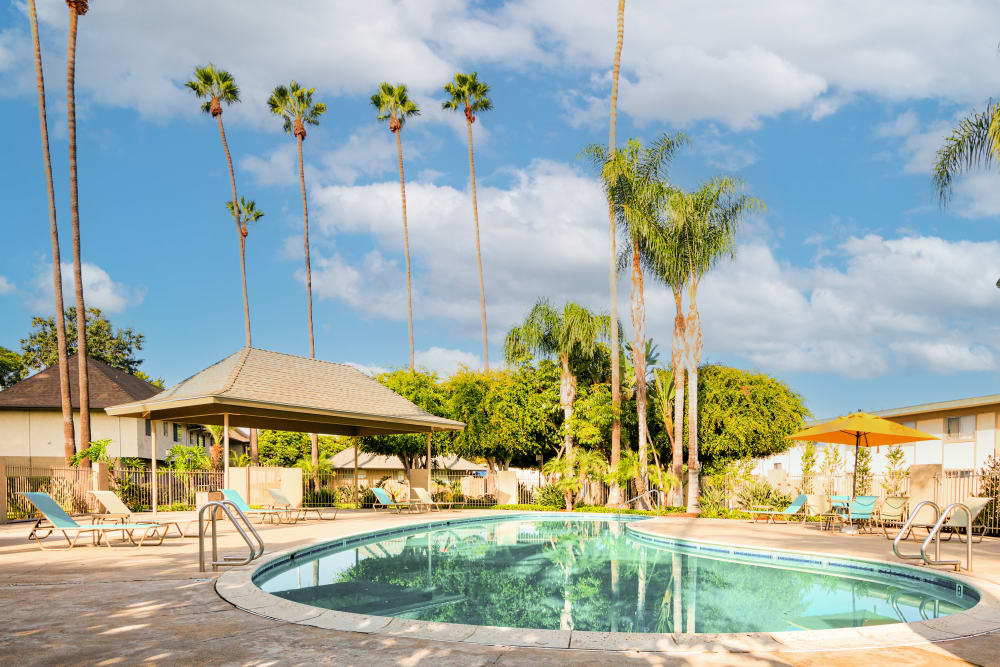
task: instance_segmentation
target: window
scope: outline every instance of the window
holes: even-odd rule
[[[947,478],[968,478],[973,476],[974,471],[969,469],[950,469],[944,471],[944,476]]]
[[[782,466],[781,462],[775,462],[773,466],[775,468],[774,469],[778,470],[782,468]]]
[[[945,420],[945,429],[944,438],[946,441],[967,440],[972,440],[975,436],[975,415],[964,415],[957,417],[947,417]]]
[[[145,421],[145,435],[147,436],[151,436],[151,420],[147,419]]]
[[[193,431],[189,431],[188,434],[189,441],[188,442],[189,445],[193,445],[196,444],[196,435]]]
[[[182,442],[182,427],[178,424],[173,424],[173,441],[178,443]]]
[[[165,437],[168,433],[168,425],[165,421],[162,424],[162,432]]]

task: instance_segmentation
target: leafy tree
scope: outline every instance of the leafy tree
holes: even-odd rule
[[[900,445],[894,445],[889,448],[887,455],[888,465],[882,486],[885,491],[887,496],[897,496],[901,494],[903,490],[903,484],[905,480],[909,475],[909,470],[905,466],[905,455]]]
[[[719,365],[706,365],[701,368],[698,388],[699,434],[700,449],[709,471],[720,470],[728,461],[752,459],[786,451],[792,446],[785,436],[803,428],[803,418],[810,414],[804,405],[803,398],[782,382],[770,376]]]
[[[112,462],[113,458],[109,456],[107,452],[108,448],[111,444],[111,439],[102,439],[89,443],[88,447],[76,453],[70,458],[69,462],[72,467],[79,467],[81,463],[85,460],[90,463],[103,462]]]
[[[143,347],[145,336],[130,327],[115,329],[99,308],[89,308],[87,322],[87,356],[97,359],[111,366],[135,375],[143,361],[135,356]],[[21,339],[21,353],[26,369],[41,369],[58,363],[58,340],[54,319],[37,316],[32,319],[32,330],[27,338]],[[70,306],[65,313],[68,355],[76,354],[78,348],[71,342],[75,337],[77,326],[76,309]]]
[[[75,451],[75,429],[70,394],[69,366],[67,360],[67,342],[65,324],[65,310],[63,293],[62,268],[54,189],[48,133],[45,88],[35,0],[28,0],[30,30],[32,37],[38,99],[42,149],[49,209],[49,228],[52,252],[53,279],[56,317],[57,353],[60,383],[60,392],[64,442],[64,455],[68,463]],[[0,378],[1,389],[10,378]]]
[[[0,389],[6,388],[15,384],[25,377],[27,373],[22,357],[17,353],[0,345]]]
[[[305,433],[268,430],[259,430],[258,437],[258,449],[260,463],[265,466],[286,467],[292,467],[305,455],[309,455],[311,444],[309,435]]]
[[[203,427],[208,433],[212,440],[210,451],[211,468],[215,470],[221,470],[224,468],[223,461],[223,445],[224,427],[221,425],[204,425]]]
[[[443,89],[451,97],[441,104],[444,110],[462,111],[466,119],[468,139],[468,147],[475,234],[475,244],[480,292],[482,333],[484,368],[489,371],[484,282],[481,256],[476,182],[474,162],[472,126],[476,119],[475,114],[490,110],[494,107],[488,96],[489,86],[479,80],[476,72],[466,73],[456,73],[452,82],[445,84]]]
[[[817,457],[815,443],[809,441],[804,446],[801,457],[801,484],[799,489],[800,493],[812,494],[815,477],[815,473]]]
[[[377,91],[371,98],[371,104],[377,111],[377,121],[389,121],[388,129],[395,135],[396,142],[401,193],[404,249],[406,268],[406,279],[409,337],[409,369],[414,371],[414,350],[411,275],[406,206],[406,198],[401,137],[401,131],[407,119],[419,115],[420,111],[415,102],[409,99],[406,84],[400,84],[393,86],[387,82],[382,82]]]
[[[836,445],[832,444],[828,444],[824,449],[821,469],[825,480],[824,493],[831,496],[834,492],[834,487],[835,477],[839,475],[842,471],[844,462],[842,457],[840,448]]]
[[[574,496],[583,489],[584,483],[589,480],[605,480],[608,476],[608,465],[602,454],[593,450],[588,450],[578,448],[546,462],[543,466],[543,473],[557,477],[554,484],[562,491],[565,501],[567,511],[572,511],[574,502]]]
[[[202,447],[177,444],[169,450],[165,461],[168,467],[174,470],[184,471],[209,470],[211,466],[210,460]]]
[[[873,476],[872,475],[871,464],[872,456],[870,448],[866,447],[859,447],[857,452],[855,464],[855,493],[862,495],[867,495],[871,492]]]
[[[569,424],[573,411],[573,405],[577,392],[577,378],[572,366],[579,361],[591,358],[596,353],[598,342],[607,337],[611,319],[605,315],[595,315],[579,304],[567,302],[560,313],[546,300],[542,299],[536,303],[523,323],[512,328],[505,338],[505,351],[509,363],[524,356],[525,351],[555,357],[560,364],[560,380],[559,399],[564,415],[564,424]],[[572,448],[572,434],[568,427],[565,431],[564,450],[568,453]]]

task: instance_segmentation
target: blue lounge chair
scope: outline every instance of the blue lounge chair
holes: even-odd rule
[[[141,547],[148,536],[159,537],[157,544],[162,543],[167,531],[167,526],[157,523],[127,523],[79,524],[62,509],[49,494],[42,492],[20,492],[24,497],[35,506],[43,516],[34,523],[28,537],[28,541],[35,541],[41,549],[64,550],[73,549],[82,533],[91,533],[93,544],[98,545],[103,542],[109,547],[113,546],[110,538],[105,539],[108,533],[122,532],[123,541],[127,540],[132,546]],[[69,545],[65,547],[45,547],[41,541],[56,531],[61,532]],[[139,541],[135,541],[135,531],[142,531]],[[74,534],[71,541],[69,533]]]
[[[871,529],[876,522],[875,515],[875,507],[878,500],[878,496],[856,496],[850,503],[844,512],[845,518],[845,523],[857,526],[860,529],[866,528]]]
[[[750,509],[751,519],[756,523],[760,517],[765,517],[767,523],[778,523],[778,517],[782,517],[785,523],[791,522],[791,517],[800,516],[803,522],[808,514],[802,511],[807,499],[806,494],[799,494],[788,507],[783,510],[778,510],[771,506],[756,506]]]
[[[394,502],[386,490],[378,487],[370,487],[377,500],[373,505],[373,509],[377,511],[380,507],[389,510],[395,510],[398,514],[405,508],[408,512],[419,511],[419,503],[399,502]]]
[[[295,523],[299,515],[298,508],[277,508],[251,509],[239,493],[232,489],[221,489],[221,492],[226,500],[230,501],[248,518],[254,516],[260,517],[262,522],[268,520],[279,523],[284,522],[291,523]]]

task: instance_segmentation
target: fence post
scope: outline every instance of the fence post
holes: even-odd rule
[[[0,524],[7,524],[7,513],[8,509],[7,504],[7,496],[8,498],[7,487],[8,483],[7,478],[6,462],[4,459],[0,459],[0,486],[3,486],[0,489]]]

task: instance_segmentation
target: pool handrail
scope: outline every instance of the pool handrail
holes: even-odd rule
[[[974,518],[972,512],[968,506],[962,503],[956,502],[948,505],[940,514],[936,522],[923,542],[921,547],[920,554],[926,564],[933,566],[947,565],[954,566],[956,572],[960,569],[961,560],[941,560],[940,551],[940,532],[942,527],[952,511],[960,510],[965,512],[968,518],[967,527],[966,571],[972,571],[972,526]],[[932,540],[935,540],[935,555],[933,559],[928,557],[926,551]]]
[[[635,497],[623,502],[619,502],[618,509],[618,513],[617,517],[620,522],[621,518],[623,505],[627,505],[646,496],[652,496],[652,494],[656,494],[656,516],[659,517],[660,511],[660,507],[662,500],[662,493],[657,489],[650,489],[645,492]]]
[[[919,560],[923,557],[919,554],[902,554],[899,550],[899,543],[912,531],[912,525],[923,507],[928,505],[934,508],[936,522],[941,513],[940,507],[934,501],[926,500],[917,504],[893,541],[893,552],[896,557],[905,560]]]
[[[238,566],[248,564],[262,555],[265,549],[264,542],[246,516],[234,502],[228,499],[209,501],[200,508],[198,513],[199,535],[199,568],[201,572],[206,572],[204,541],[207,528],[204,524],[204,511],[210,507],[222,510],[237,529],[251,551],[246,558],[235,556],[223,556],[221,562],[218,558],[217,535],[217,511],[213,510],[211,514],[212,561],[211,563],[213,571],[217,571],[219,566]],[[235,510],[236,516],[240,517],[256,541],[258,546],[254,545],[251,540],[229,508]]]

